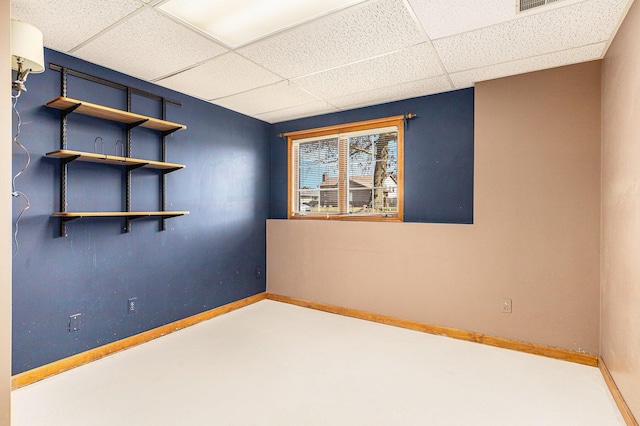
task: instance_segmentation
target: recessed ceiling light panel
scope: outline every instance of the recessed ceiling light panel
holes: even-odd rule
[[[364,1],[364,0],[213,0],[169,0],[159,6],[160,9],[197,28],[230,47],[234,48],[283,30]]]

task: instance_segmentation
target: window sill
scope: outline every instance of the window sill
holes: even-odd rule
[[[347,215],[331,214],[322,214],[313,213],[301,215],[299,214],[289,215],[288,219],[295,220],[321,220],[328,221],[326,220],[343,221],[359,221],[382,222],[395,222],[399,223],[404,221],[402,218],[396,215],[390,216],[384,216],[381,214],[364,215],[352,214]]]

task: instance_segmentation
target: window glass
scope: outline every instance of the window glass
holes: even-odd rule
[[[403,146],[402,117],[394,117],[387,119],[375,120],[323,129],[315,129],[288,134],[289,148],[289,218],[375,220],[402,220],[403,192],[402,172]]]

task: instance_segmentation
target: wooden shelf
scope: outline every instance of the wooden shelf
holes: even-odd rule
[[[151,211],[129,212],[124,212],[119,211],[115,212],[53,212],[51,216],[59,217],[66,219],[75,219],[85,217],[118,217],[137,218],[153,216],[156,217],[173,217],[177,216],[188,215],[190,211]]]
[[[185,125],[129,112],[116,109],[71,98],[60,96],[49,101],[45,104],[50,107],[65,111],[70,110],[76,113],[123,123],[130,125],[136,125],[164,132],[171,132],[186,129]]]
[[[133,158],[79,151],[69,150],[58,150],[47,153],[45,156],[55,158],[81,161],[126,166],[135,166],[147,168],[172,171],[184,168],[184,164],[171,163],[142,159]]]

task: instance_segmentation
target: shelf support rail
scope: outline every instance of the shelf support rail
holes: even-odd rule
[[[52,70],[61,72],[71,76],[78,77],[93,82],[117,89],[124,91],[130,90],[134,94],[143,96],[158,101],[162,101],[163,97],[143,90],[129,87],[125,85],[76,70],[49,62],[49,68]],[[166,99],[166,102],[178,106],[182,106],[182,104],[178,101],[170,99]],[[62,96],[66,97],[66,88]]]
[[[60,211],[65,213],[67,205],[67,185],[68,161],[62,161],[60,167],[61,167],[60,178]],[[67,117],[69,113],[65,111],[61,114],[60,130],[61,149],[66,149],[67,145]],[[67,78],[68,72],[66,68],[62,68],[61,73],[60,88],[61,96],[67,96]],[[60,237],[67,237],[66,221],[62,220],[60,222]]]
[[[166,177],[167,171],[163,171],[160,175],[161,196],[160,211],[166,211]],[[163,132],[161,146],[162,152],[161,154],[162,162],[166,162],[166,138],[168,134],[172,133],[172,131],[166,131],[168,132]],[[167,99],[163,97],[162,100],[162,119],[166,121],[166,111]],[[166,231],[166,217],[162,216],[160,227],[161,231]],[[172,130],[174,131],[178,129]]]
[[[126,206],[125,210],[128,212],[131,211],[131,184],[132,168],[127,166],[125,174],[126,194]],[[131,145],[131,131],[133,127],[137,126],[133,124],[128,126],[126,132],[125,149],[126,153],[125,157],[131,157],[132,148]],[[131,113],[131,88],[127,87],[126,89],[127,101],[127,111]],[[131,232],[131,222],[130,218],[127,218],[126,223],[125,232]]]

